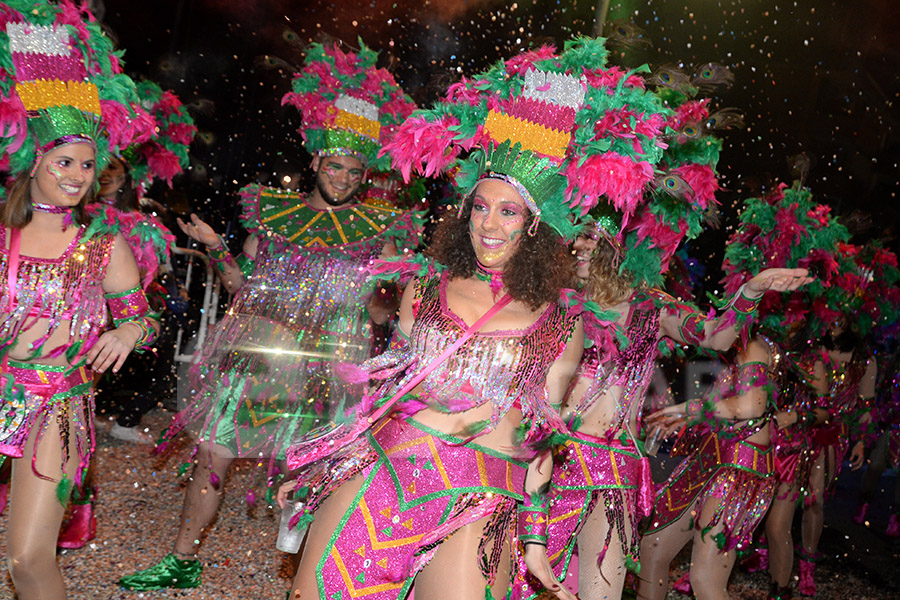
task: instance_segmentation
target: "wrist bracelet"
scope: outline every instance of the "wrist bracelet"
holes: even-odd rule
[[[746,284],[741,287],[731,305],[730,308],[739,314],[748,315],[754,312],[757,308],[763,296],[753,299],[746,297],[744,293]]]
[[[547,545],[549,524],[549,501],[547,496],[539,492],[525,494],[523,503],[518,505],[518,538],[523,544],[532,543]]]
[[[220,246],[215,248],[207,247],[207,253],[212,263],[217,266],[220,270],[224,270],[222,263],[229,266],[235,266],[234,260],[229,252],[224,240],[221,236],[218,236]]]

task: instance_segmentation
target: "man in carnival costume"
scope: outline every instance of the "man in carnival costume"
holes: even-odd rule
[[[199,451],[185,497],[180,529],[172,551],[160,563],[119,580],[123,587],[138,590],[200,586],[201,563],[195,558],[202,530],[212,521],[220,504],[224,474],[235,457],[267,462],[269,484],[277,472],[275,465],[292,439],[334,415],[340,415],[362,395],[361,386],[342,383],[333,374],[332,366],[336,361],[359,362],[368,356],[371,341],[370,296],[364,285],[369,261],[414,249],[419,243],[422,221],[416,214],[400,210],[378,198],[356,199],[369,171],[389,171],[389,158],[377,158],[380,148],[415,107],[386,70],[376,68],[377,53],[364,46],[357,54],[314,43],[308,50],[305,65],[293,80],[293,91],[282,100],[299,108],[303,114],[302,134],[316,174],[315,189],[306,195],[251,184],[241,191],[242,222],[251,233],[238,260],[233,259],[216,233],[193,214],[190,223],[178,223],[186,234],[205,244],[226,289],[235,295],[227,313],[202,349],[192,373],[193,401],[174,418],[161,447],[187,426],[193,426],[199,437]]]
[[[0,77],[0,134],[3,151],[0,168],[14,176],[0,210],[0,261],[5,283],[1,292],[2,395],[0,402],[0,454],[13,458],[7,549],[10,573],[19,599],[65,598],[65,587],[56,562],[56,536],[73,486],[80,486],[94,449],[93,420],[93,375],[111,369],[118,372],[129,352],[146,348],[157,331],[141,286],[136,260],[118,229],[93,218],[84,208],[93,197],[97,168],[105,163],[110,151],[153,134],[152,119],[139,109],[134,83],[122,73],[117,54],[88,11],[66,1],[52,4],[44,2],[7,2],[0,13],[0,60],[5,66]]]

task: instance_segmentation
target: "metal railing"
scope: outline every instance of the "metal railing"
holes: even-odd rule
[[[217,321],[220,284],[213,270],[209,257],[204,253],[194,249],[175,247],[172,252],[174,256],[186,257],[184,288],[190,291],[195,268],[195,261],[202,265],[205,277],[204,291],[197,331],[195,336],[188,340],[184,339],[185,330],[183,326],[177,330],[175,344],[175,362],[190,363],[193,359],[195,351],[202,346],[209,329]],[[193,342],[190,352],[185,351],[187,345]]]

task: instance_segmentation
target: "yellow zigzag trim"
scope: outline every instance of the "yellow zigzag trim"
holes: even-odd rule
[[[491,110],[485,122],[485,128],[494,139],[500,142],[510,139],[513,146],[519,141],[522,145],[523,150],[528,150],[560,159],[564,157],[571,136],[570,132],[561,132]]]
[[[375,140],[379,139],[381,123],[338,109],[338,113],[335,118],[334,123],[331,127],[337,129],[347,129],[359,134]]]
[[[97,87],[90,82],[53,80],[36,80],[17,83],[16,90],[26,110],[33,111],[60,106],[72,106],[81,111],[92,113],[99,116],[101,111]]]

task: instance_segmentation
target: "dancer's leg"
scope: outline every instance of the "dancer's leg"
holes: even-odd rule
[[[824,498],[826,483],[826,454],[834,450],[829,448],[818,457],[811,470],[809,483],[810,501],[804,505],[802,520],[802,545],[808,556],[812,556],[816,554],[824,523]]]
[[[174,547],[174,554],[181,559],[193,558],[199,550],[200,539],[204,529],[215,519],[224,491],[224,479],[228,468],[234,460],[233,454],[221,445],[201,443],[196,456],[194,469],[186,489],[179,530]],[[213,485],[212,479],[217,479],[217,485]]]
[[[31,458],[34,454],[38,428],[32,430],[25,447],[23,458],[13,459],[9,522],[7,536],[7,563],[19,600],[60,600],[66,597],[65,586],[56,561],[56,541],[65,510],[65,503],[61,503],[57,495],[57,485],[62,477],[62,452],[57,416],[53,412],[37,446],[36,468],[42,476],[53,478],[49,481],[40,478],[32,470]],[[73,437],[66,471],[72,478],[77,471],[79,461]]]
[[[582,600],[601,600],[620,597],[622,591],[627,570],[625,566],[625,557],[618,532],[614,529],[602,565],[598,565],[597,558],[602,550],[611,526],[606,516],[606,512],[601,500],[588,517],[577,539],[579,559],[578,576],[578,597]],[[629,523],[629,516],[626,511],[625,524]],[[631,532],[632,536],[637,532]]]
[[[888,450],[889,434],[885,433],[879,437],[870,454],[865,473],[863,475],[860,490],[860,502],[869,503],[874,500],[878,484],[881,476],[888,466],[889,455]]]
[[[318,589],[316,577],[319,562],[333,534],[338,528],[339,523],[359,491],[365,478],[358,476],[343,484],[324,501],[315,512],[315,519],[310,526],[302,548],[300,562],[293,581],[290,596],[291,600],[300,599],[304,600],[318,598]]]
[[[483,530],[490,518],[489,516],[461,528],[441,544],[433,558],[417,576],[415,582],[415,600],[443,600],[450,598],[457,600],[484,600],[487,582],[479,567],[479,548],[483,535]],[[505,537],[494,541],[503,545],[500,554],[500,559],[494,584],[491,588],[491,593],[494,598],[504,598],[511,579],[511,572],[509,538]],[[485,552],[490,555],[493,548],[486,548]]]
[[[691,582],[694,594],[698,600],[725,600],[729,598],[727,591],[727,585],[735,560],[735,554],[733,550],[726,552],[721,552],[715,540],[717,535],[723,532],[724,524],[720,523],[703,535],[698,531],[694,532],[691,565]],[[699,522],[704,530],[712,519],[721,502],[720,498],[708,498],[704,503]]]
[[[779,487],[767,514],[765,524],[765,529],[768,546],[769,560],[768,572],[772,580],[781,587],[788,586],[793,565],[794,551],[791,530],[796,504],[794,498],[797,492],[796,487],[788,483],[783,483]]]
[[[641,568],[639,588],[637,597],[641,600],[664,600],[669,586],[669,570],[671,562],[678,553],[693,536],[694,531],[691,525],[692,520],[696,514],[696,509],[686,512],[681,518],[660,531],[645,535],[641,542]]]

